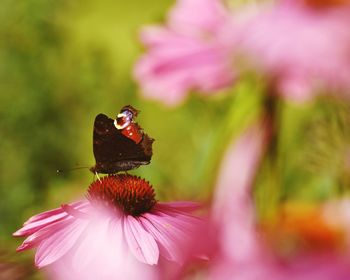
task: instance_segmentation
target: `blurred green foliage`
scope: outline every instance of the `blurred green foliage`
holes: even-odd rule
[[[209,201],[222,155],[228,142],[259,114],[261,81],[245,79],[231,91],[207,98],[191,95],[185,104],[176,108],[165,108],[161,104],[143,99],[132,79],[132,66],[142,50],[137,39],[139,28],[146,23],[154,23],[162,20],[172,1],[168,0],[130,1],[103,1],[31,0],[23,1],[3,0],[0,12],[0,159],[0,249],[0,263],[7,263],[18,275],[33,275],[31,253],[14,256],[15,249],[21,241],[12,239],[11,235],[27,218],[36,213],[82,197],[93,176],[87,169],[73,172],[56,173],[56,169],[68,169],[79,165],[92,166],[94,162],[92,151],[92,126],[95,116],[101,112],[113,117],[125,104],[131,104],[142,111],[138,121],[149,135],[155,138],[153,159],[150,165],[131,172],[144,177],[154,185],[159,200],[182,200],[187,199]],[[349,162],[349,108],[340,102],[320,99],[316,103],[301,106],[280,102],[278,116],[277,168],[278,172],[276,195],[278,200],[297,199],[317,201],[338,195],[347,191]],[[256,191],[257,209],[264,209],[271,194],[262,187],[270,182],[266,176],[271,170],[264,166],[259,177],[259,186]]]

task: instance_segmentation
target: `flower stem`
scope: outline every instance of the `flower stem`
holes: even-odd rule
[[[281,198],[280,164],[279,162],[278,147],[278,134],[280,103],[277,96],[269,92],[264,101],[264,118],[266,123],[266,127],[269,131],[269,139],[266,150],[266,155],[257,177],[254,194],[258,216],[263,220],[267,219],[274,220]]]

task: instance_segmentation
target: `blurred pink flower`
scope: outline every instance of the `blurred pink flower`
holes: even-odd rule
[[[260,162],[269,143],[271,128],[268,122],[262,122],[250,128],[231,144],[222,163],[213,205],[213,225],[218,246],[214,253],[213,261],[209,266],[209,279],[221,279],[254,280],[267,279],[282,280],[286,279],[295,280],[336,280],[347,280],[350,272],[350,263],[344,255],[331,253],[327,254],[320,254],[301,255],[291,259],[279,259],[259,234],[256,223],[254,204],[252,200],[252,188]]]
[[[349,95],[350,85],[350,33],[347,28],[350,24],[350,5],[348,1],[286,0],[273,4],[257,4],[253,6],[243,6],[234,11],[225,8],[220,0],[179,0],[169,15],[166,27],[159,26],[146,28],[142,33],[141,39],[148,51],[135,66],[135,77],[140,83],[145,96],[161,100],[168,104],[174,104],[183,100],[187,92],[193,89],[205,93],[217,91],[233,84],[238,72],[244,70],[255,71],[263,75],[269,83],[275,86],[278,94],[295,101],[305,101],[320,93]]]
[[[291,1],[287,0],[275,5],[268,5],[261,7],[254,12],[250,11],[246,12],[242,11],[237,12],[236,28],[237,34],[232,34],[237,50],[237,58],[243,55],[254,69],[258,69],[265,77],[269,77],[270,82],[276,83],[277,91],[284,96],[296,101],[302,101],[310,99],[315,94],[323,91],[335,93],[342,92],[348,94],[350,87],[350,34],[349,30],[350,22],[350,4],[338,5],[332,5],[332,1]],[[326,2],[329,4],[318,6],[316,2]]]
[[[148,49],[148,53],[139,60],[135,67],[135,77],[140,83],[145,96],[163,101],[168,104],[174,104],[182,101],[189,90],[197,90],[208,93],[219,90],[231,84],[235,76],[230,59],[231,50],[226,43],[221,33],[230,19],[229,15],[219,0],[179,0],[168,16],[167,27],[156,26],[148,27],[142,31],[141,40]]]
[[[265,150],[268,144],[271,129],[268,121],[257,124],[251,127],[230,145],[225,157],[221,164],[221,168],[214,198],[212,213],[214,221],[218,228],[219,244],[221,243],[220,252],[220,256],[223,257],[236,260],[238,262],[250,259],[259,252],[259,247],[256,239],[255,224],[255,216],[251,193],[255,177]]]
[[[92,279],[97,279],[95,273],[102,277],[121,275],[133,275],[137,278],[136,268],[141,268],[140,273],[146,272],[150,265],[158,264],[160,255],[167,260],[179,263],[183,261],[184,247],[191,239],[191,235],[202,221],[191,214],[199,206],[192,202],[180,202],[160,203],[156,202],[154,191],[148,182],[135,176],[127,175],[104,176],[100,181],[96,181],[91,184],[88,191],[88,199],[68,204],[56,209],[36,215],[25,222],[23,227],[12,235],[17,236],[29,236],[17,250],[21,251],[32,248],[36,248],[35,265],[40,268],[54,264],[53,269],[60,279],[64,279],[64,268],[72,275],[79,277],[88,276]]]

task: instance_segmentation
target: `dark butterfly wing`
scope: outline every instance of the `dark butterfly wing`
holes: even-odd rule
[[[98,114],[95,119],[93,134],[93,151],[96,161],[96,165],[90,169],[93,172],[109,174],[115,173],[119,171],[124,171],[139,167],[141,165],[149,164],[152,156],[152,144],[154,140],[144,133],[143,136],[142,141],[138,144],[121,134],[121,133],[114,125],[114,120],[103,114]]]

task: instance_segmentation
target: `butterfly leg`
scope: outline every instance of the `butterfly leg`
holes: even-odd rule
[[[101,184],[102,182],[97,172],[95,172],[96,179],[97,178],[100,182]]]

